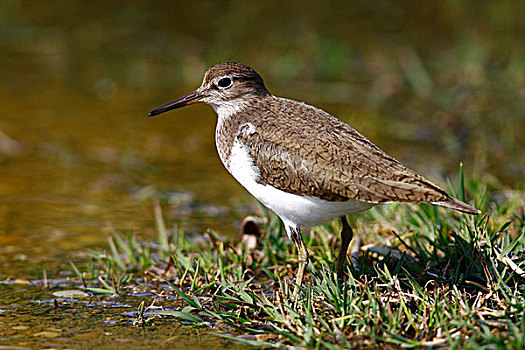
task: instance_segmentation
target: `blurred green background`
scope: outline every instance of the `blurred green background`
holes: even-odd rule
[[[106,241],[105,227],[152,232],[151,202],[143,198],[157,197],[170,202],[168,218],[200,233],[207,226],[219,227],[227,234],[235,231],[234,221],[251,210],[244,205],[253,201],[223,168],[216,154],[213,138],[215,115],[209,106],[194,106],[155,118],[145,117],[150,110],[198,87],[206,68],[223,61],[240,61],[257,69],[273,94],[302,100],[322,108],[350,124],[391,155],[444,187],[446,178],[457,175],[459,162],[464,162],[467,174],[480,172],[489,186],[518,187],[523,186],[525,138],[525,3],[521,1],[295,1],[284,2],[218,1],[180,2],[142,1],[28,1],[6,0],[0,1],[0,244],[0,253],[23,260],[28,253],[59,254]]]

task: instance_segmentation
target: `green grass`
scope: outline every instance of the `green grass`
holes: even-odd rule
[[[110,238],[109,251],[93,253],[93,263],[82,273],[73,265],[86,290],[94,293],[129,294],[141,289],[154,290],[160,296],[176,296],[175,300],[154,298],[164,307],[164,311],[148,312],[148,302],[138,305],[137,323],[146,324],[158,317],[170,317],[189,324],[208,327],[219,336],[261,347],[304,346],[310,348],[394,347],[477,348],[525,348],[524,248],[525,238],[525,219],[523,194],[517,191],[485,192],[479,179],[460,182],[458,198],[475,198],[476,204],[485,214],[471,216],[429,205],[389,204],[352,217],[354,232],[366,243],[361,248],[357,270],[348,263],[346,268],[347,280],[342,286],[332,272],[338,240],[338,223],[318,227],[303,234],[311,257],[306,279],[297,298],[293,298],[293,279],[297,264],[295,247],[285,236],[282,225],[276,216],[266,213],[265,234],[253,251],[248,251],[240,240],[223,240],[212,229],[204,233],[205,240],[198,243],[185,236],[182,228],[167,229],[158,204],[155,209],[158,237],[157,243],[139,242],[133,234],[121,235],[116,233]]]

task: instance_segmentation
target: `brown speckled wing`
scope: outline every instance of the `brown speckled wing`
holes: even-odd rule
[[[441,202],[451,200],[446,192],[401,164],[378,148],[351,127],[323,111],[302,103],[281,98],[271,97],[274,103],[261,103],[238,119],[240,128],[244,122],[255,126],[251,133],[241,132],[237,133],[237,139],[243,143],[260,172],[260,182],[269,184],[281,190],[299,195],[310,196],[332,201],[342,201],[350,199],[357,199],[365,202],[380,203],[393,201],[408,202]]]

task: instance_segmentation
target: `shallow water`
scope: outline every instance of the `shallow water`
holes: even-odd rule
[[[3,1],[0,7],[0,249],[0,281],[43,279],[44,270],[51,279],[68,270],[67,259],[83,260],[87,249],[105,247],[110,230],[137,232],[143,239],[154,239],[153,200],[160,200],[168,223],[185,226],[188,233],[197,235],[209,226],[228,236],[236,236],[239,219],[257,209],[252,199],[225,171],[216,155],[213,139],[215,115],[209,106],[193,106],[155,118],[146,118],[147,112],[197,87],[207,66],[226,60],[239,60],[254,66],[263,76],[271,92],[310,102],[342,118],[392,155],[445,187],[447,177],[456,176],[459,162],[464,161],[467,173],[481,172],[488,182],[513,186],[524,178],[523,152],[525,143],[525,54],[519,10],[509,5],[486,4],[473,11],[469,3],[434,5],[392,4],[378,7],[360,3],[339,4],[336,12],[328,6],[317,8],[313,3],[291,2],[278,8],[261,4],[202,2],[197,9],[194,4],[166,4],[139,1],[107,4],[73,1]],[[0,340],[27,347],[57,347],[106,341],[127,346],[170,339],[170,345],[219,343],[171,321],[145,331],[129,326],[121,309],[69,306],[55,314],[53,308],[39,302],[52,299],[50,292],[40,287],[0,282]],[[40,342],[31,334],[51,329],[59,336]],[[74,313],[86,323],[67,324]],[[117,325],[102,322],[115,317]]]
[[[140,298],[105,297],[103,301],[90,297],[71,297],[59,298],[51,294],[50,290],[25,284],[18,284],[0,284],[0,291],[2,295],[2,306],[0,310],[0,345],[16,345],[17,347],[5,347],[11,349],[62,348],[78,348],[103,349],[109,346],[113,349],[142,349],[147,346],[163,349],[184,349],[208,346],[215,348],[229,347],[235,349],[244,348],[207,333],[213,331],[213,327],[199,331],[187,323],[168,319],[156,318],[142,326],[134,325],[137,315],[136,303]],[[57,282],[55,287],[67,288],[71,285],[66,281],[50,281]]]

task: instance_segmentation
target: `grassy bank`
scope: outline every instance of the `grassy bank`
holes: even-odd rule
[[[292,298],[294,273],[297,265],[295,246],[285,236],[282,225],[276,216],[267,213],[262,222],[263,236],[245,235],[244,239],[225,240],[211,229],[197,239],[185,237],[183,228],[168,228],[163,220],[160,206],[155,206],[158,235],[157,243],[139,242],[133,234],[113,233],[107,251],[93,252],[93,263],[83,272],[72,265],[86,290],[98,294],[139,294],[143,291],[153,292],[151,299],[138,305],[136,324],[147,326],[160,317],[170,317],[237,341],[258,346],[273,347],[300,345],[314,348],[367,347],[452,347],[476,348],[483,346],[521,349],[525,347],[524,247],[525,239],[525,220],[523,191],[485,191],[479,178],[455,185],[459,198],[472,198],[484,214],[475,217],[428,205],[389,204],[352,217],[352,225],[363,242],[355,266],[347,264],[347,281],[342,286],[332,272],[340,229],[337,222],[303,233],[310,255],[307,278],[296,299]],[[256,243],[252,250],[245,243],[250,240]]]

